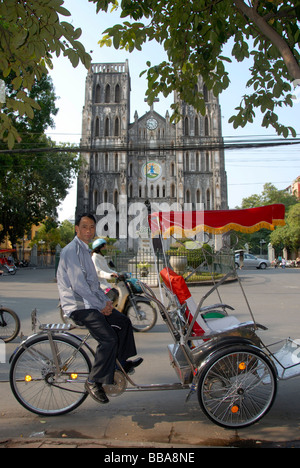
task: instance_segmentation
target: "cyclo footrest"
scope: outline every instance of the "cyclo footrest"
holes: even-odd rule
[[[70,330],[74,328],[76,328],[71,324],[63,324],[59,323],[61,324],[41,324],[38,328],[42,331],[57,331],[57,332]]]

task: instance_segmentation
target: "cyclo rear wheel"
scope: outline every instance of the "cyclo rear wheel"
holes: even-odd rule
[[[50,342],[47,335],[40,335],[35,337],[21,347],[13,358],[10,371],[10,383],[12,391],[19,403],[28,410],[36,414],[46,416],[55,416],[65,414],[75,409],[83,403],[87,396],[84,386],[86,380],[91,369],[91,362],[86,352],[82,349],[78,349],[79,343],[70,337],[57,335],[53,336],[53,341],[58,359],[60,368],[59,374],[57,373]]]
[[[203,411],[210,420],[223,427],[230,428],[241,428],[253,424],[263,417],[270,409],[275,399],[277,387],[276,373],[272,364],[266,355],[259,350],[250,346],[241,346],[237,345],[219,352],[207,362],[201,372],[198,387],[198,400]]]

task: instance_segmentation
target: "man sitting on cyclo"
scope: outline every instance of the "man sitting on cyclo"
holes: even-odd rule
[[[95,268],[90,255],[89,244],[95,236],[96,226],[96,220],[92,214],[86,213],[77,218],[75,224],[76,238],[62,250],[57,273],[57,281],[61,303],[64,313],[74,320],[78,325],[85,326],[98,343],[93,367],[85,386],[90,395],[97,401],[101,403],[108,403],[109,401],[103,388],[102,384],[113,384],[117,358],[126,372],[130,372],[144,361],[140,358],[133,361],[127,359],[136,355],[136,349],[132,326],[130,320],[124,315],[115,310],[103,291],[99,286],[99,282]]]

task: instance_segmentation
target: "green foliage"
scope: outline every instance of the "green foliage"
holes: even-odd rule
[[[298,227],[298,232],[295,236],[294,228],[295,222],[290,220],[294,218],[294,209],[297,214],[300,207],[300,204],[295,196],[290,194],[285,190],[279,190],[273,185],[269,183],[266,183],[261,194],[255,194],[243,199],[241,208],[245,209],[268,205],[277,203],[281,203],[285,205],[286,213],[286,225],[282,227],[276,227],[274,232],[263,229],[253,234],[239,234],[239,243],[237,248],[243,248],[246,242],[248,244],[251,252],[258,254],[260,253],[261,241],[265,241],[265,247],[270,241],[274,247],[282,250],[283,247],[291,247],[296,248],[297,242],[295,238],[300,240],[300,221]]]
[[[285,0],[277,0],[261,2],[245,2],[241,0],[229,1],[183,0],[122,0],[119,5],[118,0],[88,0],[97,5],[97,11],[108,11],[109,7],[121,9],[121,18],[127,18],[124,22],[107,29],[100,41],[100,45],[113,46],[118,49],[125,49],[130,52],[135,49],[140,50],[147,41],[155,40],[164,47],[169,60],[153,65],[147,61],[148,69],[142,72],[147,74],[148,84],[147,96],[150,105],[161,92],[165,97],[175,90],[181,99],[192,105],[204,115],[205,105],[203,92],[195,93],[195,86],[198,75],[202,75],[206,87],[217,96],[228,87],[230,81],[225,63],[231,61],[231,57],[225,57],[223,53],[224,45],[229,42],[233,44],[231,54],[239,63],[248,58],[252,59],[251,78],[245,85],[252,91],[243,97],[236,114],[230,118],[234,128],[243,127],[254,120],[256,108],[263,113],[262,127],[272,127],[286,138],[290,133],[295,137],[295,129],[280,124],[276,111],[277,107],[292,106],[293,83],[300,78],[299,53],[300,35],[299,31],[300,9],[297,1]],[[178,105],[174,104],[172,120],[176,120],[180,118]]]
[[[290,208],[286,217],[286,225],[282,227],[279,227],[271,234],[270,239],[273,245],[276,249],[281,250],[285,247],[298,251],[300,248],[300,204],[299,202]]]
[[[57,111],[55,104],[55,95],[50,77],[43,76],[41,80],[36,82],[33,86],[30,93],[39,104],[40,110],[35,111],[32,119],[26,115],[10,114],[11,121],[16,130],[22,137],[22,143],[18,145],[14,154],[0,154],[0,224],[2,228],[0,232],[0,242],[8,235],[14,246],[18,238],[22,238],[25,232],[29,230],[32,224],[38,224],[46,219],[55,217],[57,208],[61,200],[65,198],[74,178],[80,168],[80,159],[76,153],[63,152],[59,153],[52,153],[51,149],[54,143],[42,133],[46,127],[51,124],[53,116]],[[26,154],[18,153],[18,149],[22,150],[22,148],[32,148],[49,149],[49,152],[37,152]],[[5,149],[5,144],[0,142],[0,149]],[[9,92],[14,93],[9,84],[8,86]]]
[[[284,204],[287,212],[291,206],[297,204],[297,198],[289,193],[285,190],[278,190],[274,185],[270,183],[266,183],[263,188],[262,194],[255,194],[242,200],[242,209],[251,208],[273,204],[280,203]]]
[[[62,222],[59,227],[58,224],[54,219],[48,218],[41,226],[31,243],[31,247],[35,244],[43,246],[44,250],[55,252],[56,247],[58,244],[62,247],[64,247],[73,240],[75,231],[74,226],[70,221],[66,220]]]
[[[213,250],[209,244],[203,244],[201,248],[191,248],[193,249],[186,248],[185,244],[175,243],[170,250],[166,253],[171,256],[183,256],[187,257],[187,266],[195,269],[205,261],[207,261],[207,264],[210,265],[212,264],[212,258]]]
[[[32,120],[35,111],[40,109],[39,105],[30,93],[34,84],[42,79],[52,67],[53,56],[59,57],[61,54],[69,59],[74,67],[77,67],[80,61],[88,68],[90,64],[91,58],[85,51],[84,47],[78,40],[82,33],[80,28],[76,29],[69,23],[60,19],[61,16],[70,17],[70,12],[63,7],[64,0],[36,0],[32,1],[0,0],[0,73],[4,79],[11,77],[9,85],[16,91],[8,96],[5,103],[0,103],[0,140],[4,141],[9,148],[13,148],[15,141],[20,142],[22,138],[15,127],[11,118],[12,113],[21,116],[25,115]]]

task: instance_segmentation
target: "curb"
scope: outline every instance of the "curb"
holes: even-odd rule
[[[151,442],[141,442],[129,441],[129,442],[114,440],[102,439],[104,440],[90,439],[48,438],[27,439],[19,438],[14,439],[0,440],[0,449],[3,448],[98,448],[111,449],[113,448],[122,449],[183,449],[188,450],[202,447],[198,445],[190,446],[179,444],[171,444]]]

